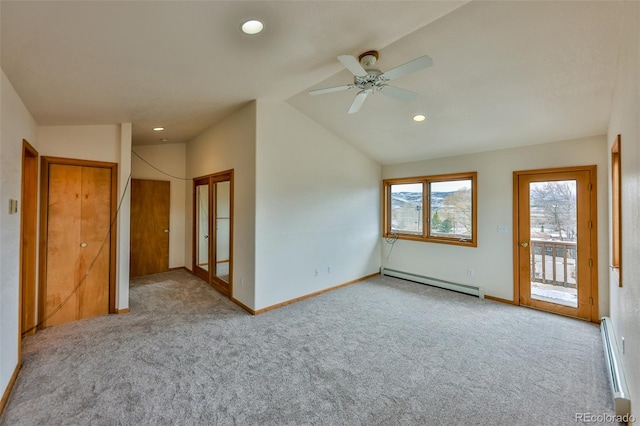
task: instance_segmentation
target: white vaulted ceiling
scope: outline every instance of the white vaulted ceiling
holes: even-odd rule
[[[42,2],[0,1],[1,66],[39,125],[73,125],[133,122],[135,145],[160,143],[153,126],[163,125],[168,143],[185,142],[253,99],[278,99],[286,101],[381,163],[386,164],[569,139],[606,133],[613,87],[621,11],[621,2],[549,2],[311,1],[141,1]],[[352,77],[335,58],[341,54],[357,55],[372,48],[380,51],[379,68],[384,71],[425,54],[433,58],[434,66],[394,81],[394,85],[419,93],[417,100],[407,104],[378,94],[369,97],[359,113],[346,114],[355,92],[349,91],[310,97],[307,90],[351,83]],[[250,37],[240,32],[240,24],[251,17],[265,22],[264,32]],[[410,120],[415,113],[424,113],[428,120],[419,124]]]

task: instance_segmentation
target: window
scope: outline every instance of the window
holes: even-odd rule
[[[396,234],[399,239],[406,239],[477,247],[476,220],[476,188],[477,172],[395,179],[383,180],[383,236],[388,237]]]
[[[612,147],[611,152],[612,190],[612,268],[618,277],[618,285],[622,287],[621,260],[621,241],[622,233],[621,210],[621,174],[620,151],[621,137],[618,135]]]

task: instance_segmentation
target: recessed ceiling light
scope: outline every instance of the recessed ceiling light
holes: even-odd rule
[[[241,28],[244,33],[247,34],[251,35],[260,33],[263,30],[264,26],[262,22],[258,20],[248,20],[242,24]]]
[[[426,118],[426,116],[421,114],[418,114],[413,117],[413,120],[417,122],[421,122],[425,120]]]
[[[163,131],[166,129],[163,127],[154,127],[153,130],[156,131]]]

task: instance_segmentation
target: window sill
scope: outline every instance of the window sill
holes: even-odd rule
[[[387,233],[382,236],[385,238],[396,238],[400,240],[416,241],[421,242],[455,245],[459,246],[470,247],[477,247],[477,242],[470,240],[463,240],[451,238],[435,237],[425,237],[418,235],[405,234],[395,233],[393,234]]]

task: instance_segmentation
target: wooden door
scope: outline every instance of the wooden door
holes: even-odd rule
[[[114,193],[116,174],[116,164],[59,159],[44,157],[42,171],[42,215],[41,276],[41,283],[40,324],[44,327],[105,314],[113,311],[115,302],[114,296],[115,254],[115,203]]]
[[[514,173],[515,250],[516,268],[516,295],[518,304],[591,321],[598,321],[597,296],[597,240],[596,221],[595,166],[519,172]]]
[[[133,179],[131,183],[131,239],[130,276],[133,277],[169,271],[169,234],[170,204],[170,181],[143,180]]]

